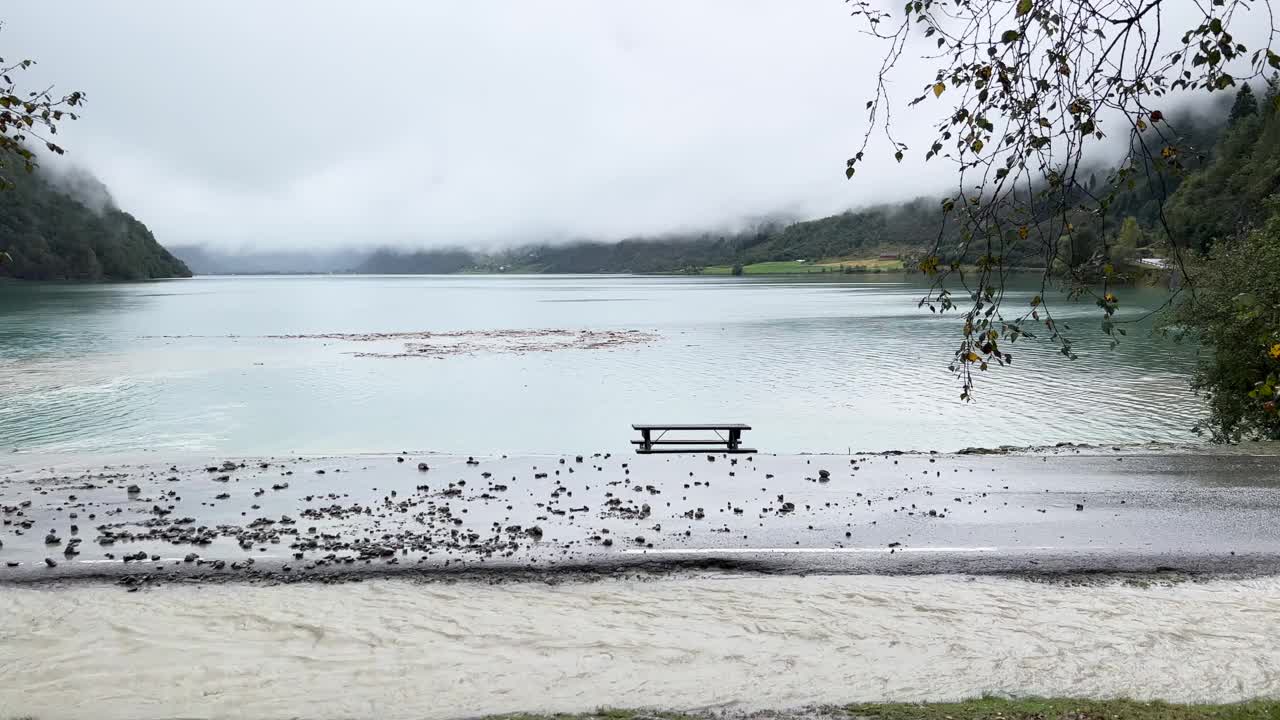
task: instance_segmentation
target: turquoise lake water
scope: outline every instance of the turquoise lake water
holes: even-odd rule
[[[1018,341],[1014,366],[983,374],[973,404],[959,401],[959,383],[946,368],[961,328],[956,316],[940,318],[917,308],[920,281],[889,275],[752,278],[570,276],[368,276],[216,277],[134,284],[83,285],[6,283],[0,288],[0,448],[34,452],[274,454],[419,450],[461,453],[628,452],[631,422],[747,422],[747,444],[766,452],[956,449],[971,446],[1188,441],[1202,407],[1187,387],[1196,349],[1156,337],[1136,326],[1114,351],[1100,332],[1098,309],[1086,302],[1056,306],[1056,317],[1072,324],[1080,359],[1068,362],[1046,343]],[[1136,317],[1166,300],[1160,289],[1123,289],[1121,317]],[[443,332],[453,335],[378,338],[314,335]],[[1024,305],[1038,290],[1029,282],[1007,301]]]

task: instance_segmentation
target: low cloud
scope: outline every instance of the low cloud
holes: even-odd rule
[[[654,3],[644,2],[351,3],[334,1],[187,3],[133,0],[126,2],[31,3],[8,8],[3,39],[11,52],[40,61],[30,79],[88,93],[84,116],[63,132],[72,162],[86,166],[105,182],[121,206],[146,221],[166,244],[269,248],[360,246],[492,246],[572,238],[614,239],[733,225],[771,214],[814,216],[918,192],[935,179],[912,167],[886,164],[864,181],[844,181],[843,162],[858,141],[871,64],[882,49],[867,39],[839,1]]]
[[[710,0],[692,3],[574,0],[551,2],[270,2],[175,3],[168,0],[82,2],[28,3],[8,7],[2,39],[12,54],[40,60],[30,79],[87,92],[89,105],[61,136],[73,162],[89,168],[107,184],[119,205],[147,223],[164,244],[256,249],[459,246],[475,248],[586,238],[604,240],[744,225],[771,216],[811,217],[940,191],[950,183],[952,166],[873,157],[850,182],[843,179],[844,161],[856,148],[866,127],[863,107],[884,47],[866,36],[840,0]],[[895,118],[903,137],[919,136],[934,118],[924,112]],[[919,88],[903,86],[894,90],[907,97]]]

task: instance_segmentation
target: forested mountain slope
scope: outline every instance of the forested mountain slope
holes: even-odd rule
[[[8,254],[0,264],[0,276],[32,280],[136,280],[191,276],[189,268],[160,245],[144,224],[115,205],[105,187],[96,179],[82,172],[59,176],[40,168],[29,174],[14,168],[9,175],[15,187],[0,192],[0,251]]]

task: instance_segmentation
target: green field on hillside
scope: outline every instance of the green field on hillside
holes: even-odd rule
[[[743,275],[834,273],[843,272],[845,268],[850,268],[852,272],[898,272],[904,270],[903,261],[896,259],[875,259],[837,259],[814,261],[797,260],[760,262],[743,266]],[[732,275],[732,265],[718,265],[703,268],[700,274],[709,275]]]

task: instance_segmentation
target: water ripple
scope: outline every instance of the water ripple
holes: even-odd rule
[[[161,294],[148,285],[107,285],[90,293],[20,286],[0,309],[0,374],[0,447],[7,449],[121,451],[170,448],[250,453],[372,451],[414,446],[454,452],[576,452],[589,449],[625,449],[631,422],[739,420],[753,424],[752,445],[771,452],[913,449],[953,450],[972,445],[1187,441],[1204,405],[1187,390],[1196,349],[1172,345],[1137,328],[1114,350],[1097,331],[1077,330],[1079,361],[1067,361],[1049,343],[1019,341],[1013,366],[980,374],[975,403],[960,402],[958,380],[946,369],[959,339],[957,320],[921,312],[913,302],[923,288],[902,281],[588,277],[534,278],[234,278],[167,284]],[[340,342],[268,341],[261,336],[335,333],[471,332],[537,327],[575,331],[638,329],[658,338],[649,346],[504,357],[462,355],[412,364],[350,356]],[[1133,316],[1164,301],[1159,291],[1127,290],[1124,312]],[[1059,306],[1060,317],[1094,317],[1084,304]]]

